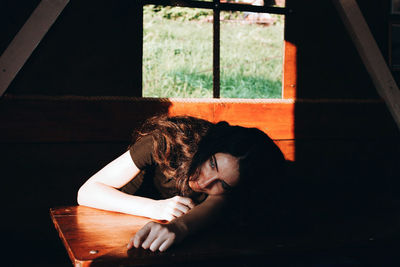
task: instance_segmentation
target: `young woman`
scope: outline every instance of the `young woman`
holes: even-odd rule
[[[232,126],[225,122],[214,124],[204,120],[186,116],[180,117],[161,116],[148,119],[135,135],[133,143],[126,152],[95,174],[78,190],[78,204],[87,206],[168,221],[168,223],[149,222],[128,242],[128,250],[132,247],[163,251],[192,233],[216,220],[221,219],[221,215],[234,200],[242,201],[252,199],[251,196],[275,192],[279,174],[283,171],[284,161],[282,153],[268,136],[258,129]],[[247,203],[246,209],[252,210],[256,203]],[[260,190],[256,194],[253,190]]]

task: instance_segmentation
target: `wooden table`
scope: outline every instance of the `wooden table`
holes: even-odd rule
[[[312,232],[293,237],[273,236],[266,237],[261,235],[250,237],[245,229],[236,232],[231,230],[223,232],[219,229],[215,231],[209,229],[187,239],[181,243],[171,247],[165,252],[153,252],[142,249],[126,249],[127,242],[142,226],[152,219],[106,211],[80,206],[72,206],[70,207],[54,208],[50,210],[51,217],[72,261],[75,266],[128,266],[201,262],[205,260],[210,261],[232,261],[245,258],[267,258],[271,256],[282,255],[293,252],[297,253],[320,250],[332,250],[345,247],[352,247],[381,244],[391,238],[399,239],[398,228],[399,224],[397,219],[384,219],[379,216],[365,220],[358,221],[354,219],[346,224],[336,221],[334,225],[321,225],[312,228]]]
[[[147,218],[119,213],[100,210],[83,206],[73,206],[69,207],[54,208],[50,210],[51,217],[70,258],[75,266],[108,266],[112,265],[120,266],[151,265],[156,264],[193,262],[197,261],[227,258],[231,260],[238,256],[244,256],[260,254],[264,253],[253,246],[243,245],[243,240],[248,239],[238,234],[227,233],[199,234],[187,239],[182,243],[178,245],[170,247],[166,252],[152,252],[148,250],[140,249],[135,249],[127,250],[126,246],[130,238],[144,225],[152,220]]]

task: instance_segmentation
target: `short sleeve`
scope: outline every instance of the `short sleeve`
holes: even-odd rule
[[[154,165],[154,162],[152,154],[153,152],[153,141],[152,137],[149,135],[144,137],[139,140],[133,145],[129,149],[131,157],[136,166],[141,170],[146,169],[146,167]]]

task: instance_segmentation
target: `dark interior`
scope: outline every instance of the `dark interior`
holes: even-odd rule
[[[141,51],[136,48],[141,37],[141,25],[138,21],[139,6],[132,1],[90,0],[83,1],[71,0],[0,99],[0,122],[1,178],[3,182],[3,239],[6,250],[3,257],[14,265],[31,266],[71,266],[70,261],[49,216],[49,208],[76,204],[76,193],[81,184],[104,165],[124,152],[129,144],[132,130],[145,118],[154,114],[167,112],[171,104],[167,101],[132,102],[132,97],[141,97]],[[338,231],[348,231],[357,236],[356,230],[365,231],[371,236],[371,240],[357,240],[353,243],[331,243],[326,250],[313,243],[315,237],[310,234],[308,246],[292,249],[263,258],[230,263],[239,266],[257,266],[260,260],[266,266],[358,266],[398,266],[399,235],[394,234],[398,223],[400,187],[400,154],[399,129],[377,91],[332,1],[328,0],[287,0],[286,4],[293,12],[286,16],[285,40],[297,45],[297,85],[295,111],[295,161],[291,162],[289,173],[288,199],[293,199],[300,224],[316,227],[333,224],[332,237]],[[397,19],[390,14],[390,0],[376,1],[357,1],[384,57],[389,62],[389,23]],[[5,0],[0,5],[0,54],[4,51],[40,1],[19,1]],[[390,232],[375,243],[376,234]],[[391,71],[395,80],[399,80],[399,72]],[[226,260],[214,264],[220,265],[230,261]]]

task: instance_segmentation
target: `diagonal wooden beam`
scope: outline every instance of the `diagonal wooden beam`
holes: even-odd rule
[[[68,3],[70,0],[42,0],[9,45],[0,58],[0,97],[2,96],[19,71],[23,66],[42,39]]]
[[[356,1],[354,0],[333,0],[334,3],[349,33],[374,84],[380,96],[382,97],[398,126],[400,129],[400,91],[382,54],[370,30]]]

